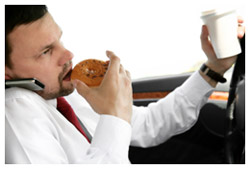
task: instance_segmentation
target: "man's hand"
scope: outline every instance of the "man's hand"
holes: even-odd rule
[[[228,58],[221,59],[217,59],[216,55],[212,46],[211,42],[210,42],[208,37],[209,35],[207,27],[204,25],[203,24],[202,29],[201,36],[200,36],[202,48],[208,59],[206,63],[205,64],[210,68],[216,72],[222,75],[234,64],[237,58],[237,56],[233,56]],[[239,23],[238,30],[238,37],[241,38],[244,36],[245,31],[245,27],[241,25],[243,23],[243,19],[240,17],[238,17],[238,25]],[[214,88],[217,83],[218,82],[212,81],[212,80],[201,73],[201,74]]]
[[[95,88],[90,88],[82,82],[78,80],[74,80],[73,82],[79,94],[83,96],[97,113],[116,116],[130,123],[132,112],[132,88],[130,74],[128,71],[124,70],[123,66],[120,64],[120,60],[113,52],[107,51],[106,53],[110,60],[109,67],[102,82],[100,86]]]

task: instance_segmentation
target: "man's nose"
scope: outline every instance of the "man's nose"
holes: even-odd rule
[[[59,60],[59,65],[62,66],[69,61],[72,60],[73,56],[74,57],[73,53],[66,49],[65,48]]]

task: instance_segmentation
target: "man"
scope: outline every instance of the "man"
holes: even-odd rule
[[[131,82],[129,72],[122,67],[118,58],[113,52],[107,51],[110,62],[107,72],[101,85],[96,88],[90,88],[78,80],[70,81],[73,54],[65,48],[60,41],[62,31],[53,19],[45,6],[10,6],[5,6],[6,14],[5,38],[6,48],[5,79],[29,78],[34,77],[44,83],[46,88],[42,91],[35,92],[20,88],[12,88],[6,89],[5,103],[6,157],[6,163],[129,163],[128,154],[129,145],[145,147],[157,145],[164,142],[173,135],[186,131],[196,122],[200,108],[204,104],[218,82],[199,71],[195,73],[180,87],[165,98],[147,107],[133,107]],[[78,93],[85,98],[91,107],[83,105],[83,99],[78,99],[71,103],[76,114],[93,136],[91,142],[66,118],[57,109],[58,98],[68,95],[73,92],[75,87]],[[208,58],[206,65],[222,76],[228,70],[235,61],[236,57],[221,60],[217,60],[208,38],[208,31],[203,25],[201,37],[202,47]],[[245,33],[241,28],[240,34],[240,38]],[[96,113],[93,118],[87,116],[92,113]],[[86,118],[90,119],[86,124]]]

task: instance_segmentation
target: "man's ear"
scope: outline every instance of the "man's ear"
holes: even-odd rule
[[[6,66],[5,67],[5,80],[9,80],[12,79],[11,74],[12,70],[11,72],[11,69]]]

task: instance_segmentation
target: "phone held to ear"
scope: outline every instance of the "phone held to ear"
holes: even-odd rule
[[[25,78],[23,79],[19,79],[9,80],[5,80],[5,88],[15,87],[19,87],[27,89],[34,91],[36,91],[43,90],[45,86],[45,85],[36,79],[34,78]]]

